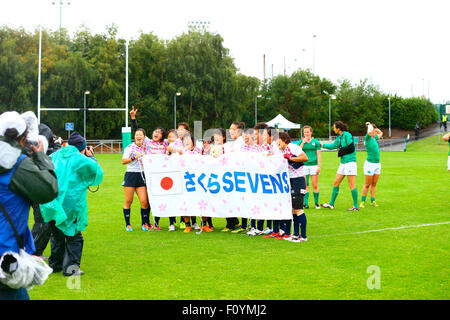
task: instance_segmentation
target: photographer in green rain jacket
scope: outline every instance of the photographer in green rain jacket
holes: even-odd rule
[[[78,132],[74,132],[70,137],[68,141],[69,145],[50,155],[54,165],[59,187],[59,193],[57,198],[51,202],[40,206],[42,216],[45,222],[49,222],[52,230],[51,241],[51,255],[49,258],[49,264],[55,272],[62,271],[64,276],[77,275],[82,275],[83,273],[80,268],[84,240],[81,231],[84,231],[88,223],[87,190],[89,186],[97,186],[103,181],[103,172],[93,155],[93,149],[86,146],[86,141]]]

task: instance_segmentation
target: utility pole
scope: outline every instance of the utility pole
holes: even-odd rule
[[[128,91],[129,87],[128,70],[128,61],[129,45],[129,41],[127,38],[126,43],[126,68],[125,72],[126,74],[125,92],[125,109],[126,107],[125,116],[125,127],[128,127]]]
[[[87,141],[86,134],[86,96],[90,94],[90,91],[85,91],[84,94],[84,123],[83,136]]]
[[[38,118],[38,125],[40,122],[41,100],[41,70],[42,50],[42,27],[40,24],[39,31],[39,49],[38,68],[38,102],[37,100]]]
[[[389,137],[391,137],[391,92],[389,92]]]
[[[177,129],[176,114],[176,97],[181,95],[181,93],[180,92],[176,92],[174,96],[174,129]]]
[[[255,96],[255,126],[257,123],[257,107],[258,109],[257,104],[257,99],[262,97],[262,95],[259,95]]]
[[[306,70],[305,69],[306,67],[305,64],[305,53],[306,49],[302,49],[303,54],[302,69]]]
[[[263,54],[263,79],[265,84],[266,76],[266,65],[265,58],[265,54]]]
[[[424,80],[424,78],[422,78],[422,82],[423,88],[422,93],[422,97],[425,97]]]

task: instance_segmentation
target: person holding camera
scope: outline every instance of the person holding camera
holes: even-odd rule
[[[25,250],[28,254],[34,254],[35,247],[32,235],[28,223],[30,204],[38,203],[43,204],[53,200],[58,194],[58,185],[52,162],[45,153],[42,142],[38,146],[30,145],[30,156],[25,154],[24,149],[28,132],[27,124],[17,112],[13,111],[0,114],[0,172],[0,202],[2,209],[0,213],[0,257],[7,252],[19,252],[20,246],[16,238],[11,222],[17,231],[18,235],[24,242]],[[24,288],[13,289],[0,282],[0,300],[29,300],[28,291]],[[2,270],[11,269],[2,263]],[[10,222],[4,212],[11,218]]]
[[[50,240],[51,232],[50,225],[43,220],[38,203],[34,203],[36,204],[32,204],[34,220],[34,224],[32,230],[31,230],[36,249],[35,254],[36,256],[40,256],[42,259],[47,260],[48,258],[42,255],[47,246]],[[45,137],[48,143],[48,146],[46,154],[49,155],[58,150],[62,148],[62,138],[55,136],[52,130],[45,124],[42,123],[38,125],[39,135]]]
[[[352,207],[346,211],[359,211],[358,202],[358,192],[356,188],[357,165],[356,158],[356,149],[354,143],[352,134],[347,129],[346,125],[341,121],[336,121],[333,126],[333,130],[338,135],[334,142],[330,144],[325,144],[321,143],[321,147],[327,149],[338,149],[338,157],[341,157],[340,163],[333,185],[332,196],[330,202],[320,205],[324,208],[334,209],[334,204],[338,194],[340,185],[344,178],[347,177],[353,200],[353,207]]]
[[[63,144],[62,138],[55,135],[50,127],[43,123],[38,124],[39,135],[43,136],[47,139],[48,143],[47,155],[49,155],[57,151],[62,148],[62,144]]]
[[[78,132],[74,132],[69,138],[67,146],[51,154],[50,157],[54,164],[60,190],[57,198],[51,202],[40,206],[42,216],[45,222],[49,222],[52,230],[51,239],[51,254],[49,258],[49,266],[56,272],[62,271],[64,276],[79,275],[85,274],[80,269],[81,260],[84,240],[81,232],[85,230],[88,221],[87,190],[89,186],[97,186],[103,181],[103,171],[95,158],[92,147],[86,147],[86,141]]]

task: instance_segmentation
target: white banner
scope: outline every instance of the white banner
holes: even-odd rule
[[[292,219],[292,207],[287,162],[282,156],[265,156],[260,154],[235,152],[215,158],[210,156],[194,155],[147,155],[143,157],[143,163],[150,205],[153,215],[161,217],[180,216],[239,217],[258,219],[273,220]]]

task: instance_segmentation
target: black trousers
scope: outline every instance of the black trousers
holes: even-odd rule
[[[69,275],[78,270],[80,266],[82,254],[84,239],[80,231],[73,236],[68,236],[55,226],[55,221],[50,221],[51,233],[51,255],[49,258],[49,266],[56,272],[63,271],[63,275]]]
[[[232,230],[236,229],[237,225],[239,225],[239,221],[238,218],[234,217],[230,218],[226,218],[226,226],[227,228]]]
[[[51,233],[51,229],[49,224],[44,222],[41,214],[40,209],[38,204],[32,205],[33,210],[34,222],[35,222],[31,231],[33,238],[35,244],[36,250],[34,254],[37,256],[41,256],[46,248],[50,239]]]

